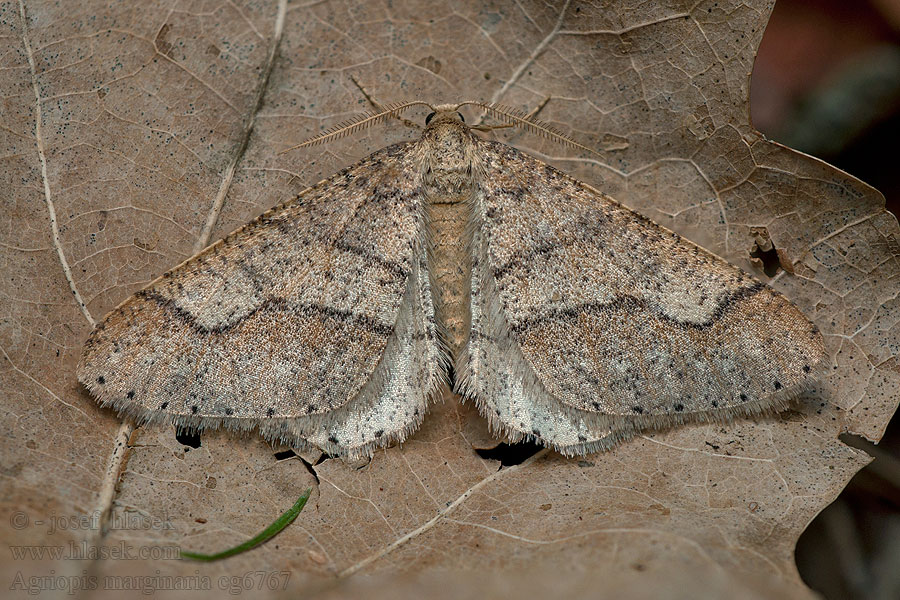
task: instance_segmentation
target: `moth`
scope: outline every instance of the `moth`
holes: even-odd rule
[[[98,400],[141,423],[173,422],[182,429],[257,429],[266,439],[352,458],[405,439],[419,426],[436,391],[445,384],[478,407],[493,429],[513,441],[528,439],[573,456],[603,450],[642,431],[691,422],[722,421],[779,410],[812,385],[825,359],[824,340],[817,327],[783,296],[733,265],[628,209],[601,192],[506,144],[481,139],[457,111],[471,104],[504,121],[579,146],[538,121],[501,105],[474,102],[435,106],[412,101],[349,122],[310,141],[323,142],[422,104],[432,109],[419,139],[389,146],[305,190],[172,269],[111,311],[86,341],[76,375]]]

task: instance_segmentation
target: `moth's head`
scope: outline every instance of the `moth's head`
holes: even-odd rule
[[[457,110],[458,105],[439,105],[434,107],[432,112],[425,118],[425,128],[422,135],[424,139],[440,147],[447,148],[469,144],[474,136],[466,124],[463,114]]]
[[[445,122],[458,123],[465,124],[465,118],[463,114],[458,111],[459,105],[440,105],[433,107],[432,111],[425,119],[425,127],[436,127]]]

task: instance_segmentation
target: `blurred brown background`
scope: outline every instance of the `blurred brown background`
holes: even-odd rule
[[[769,138],[822,159],[873,185],[885,195],[888,210],[897,215],[900,208],[900,5],[900,0],[777,0],[754,67],[751,86],[751,115],[754,125]],[[872,454],[876,460],[854,478],[838,499],[817,517],[798,542],[797,563],[803,579],[827,599],[900,599],[900,431],[895,418],[878,446],[851,435],[843,440]]]

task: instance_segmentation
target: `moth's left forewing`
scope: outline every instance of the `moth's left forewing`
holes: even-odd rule
[[[473,330],[459,389],[475,397],[483,412],[504,431],[532,437],[570,454],[602,448],[643,428],[753,414],[779,408],[809,386],[824,360],[824,340],[814,325],[784,297],[733,266],[549,166],[501,143],[482,143],[480,149],[486,170],[474,206],[472,310]]]
[[[99,401],[142,423],[173,420],[178,427],[202,430],[223,427],[239,430],[258,429],[268,439],[300,446],[311,444],[333,454],[356,456],[404,438],[421,423],[429,395],[442,379],[424,249],[422,194],[411,144],[400,144],[381,150],[303,192],[299,197],[280,205],[175,268],[112,311],[87,339],[77,370],[79,379]]]
[[[389,341],[382,360],[360,394],[345,405],[324,414],[298,417],[278,423],[261,422],[262,433],[271,439],[280,438],[295,442],[302,440],[301,446],[310,444],[331,454],[353,457],[371,454],[375,448],[406,439],[423,421],[429,401],[445,379],[434,326],[434,312],[425,256],[423,251],[412,265],[411,274],[395,326],[395,333]]]

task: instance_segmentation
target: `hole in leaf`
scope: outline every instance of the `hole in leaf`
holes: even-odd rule
[[[176,440],[183,445],[192,448],[199,448],[201,445],[201,438],[199,433],[195,432],[184,431],[176,434]]]
[[[750,254],[751,258],[759,260],[762,266],[762,269],[768,277],[774,277],[780,269],[780,263],[778,258],[777,251],[773,248],[767,251],[763,251],[757,246]]]
[[[529,442],[524,442],[511,445],[503,442],[494,448],[486,450],[476,450],[477,454],[484,459],[499,460],[502,467],[506,467],[520,464],[541,450],[542,446]]]
[[[317,465],[326,458],[324,454],[319,458],[314,465],[301,456],[297,455],[300,461],[311,475],[313,476],[317,484],[321,483],[320,482],[318,475],[315,469],[315,465]]]
[[[774,245],[765,228],[754,228],[751,232],[754,241],[754,245],[749,254],[752,264],[757,268],[761,270],[769,277],[774,277],[782,267],[780,261],[777,250]]]

